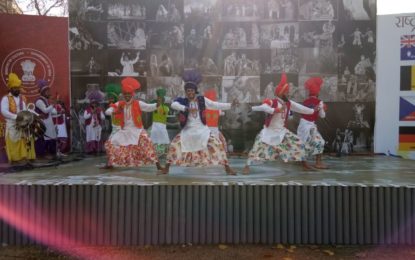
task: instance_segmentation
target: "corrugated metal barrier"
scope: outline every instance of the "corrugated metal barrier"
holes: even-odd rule
[[[217,185],[171,186],[167,185],[151,186],[117,185],[0,185],[0,243],[12,245],[43,244],[138,245],[181,244],[251,243],[330,244],[415,244],[415,189],[407,187],[318,186],[284,185],[237,185],[221,186]]]

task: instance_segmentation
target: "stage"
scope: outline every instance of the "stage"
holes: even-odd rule
[[[144,167],[137,169],[123,169],[103,170],[99,168],[105,163],[105,157],[92,157],[58,166],[0,175],[0,217],[0,242],[8,244],[71,244],[118,245],[246,243],[335,244],[415,244],[415,171],[413,161],[384,156],[359,156],[337,157],[324,156],[324,160],[331,168],[327,170],[303,171],[299,164],[276,162],[251,167],[251,175],[242,175],[245,158],[231,158],[230,163],[238,172],[238,176],[227,176],[221,167],[203,168],[190,168],[172,167],[169,175],[157,175],[156,167]]]

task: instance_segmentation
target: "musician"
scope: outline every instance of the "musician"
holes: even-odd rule
[[[40,79],[37,84],[39,89],[40,96],[35,102],[35,110],[39,115],[43,122],[46,127],[46,131],[44,135],[35,141],[35,148],[37,157],[52,157],[56,156],[56,144],[57,135],[55,126],[53,120],[51,116],[57,114],[57,112],[53,105],[49,103],[50,93],[50,88],[46,80]]]
[[[68,134],[66,120],[69,118],[67,118],[65,105],[58,97],[57,102],[54,106],[57,112],[57,114],[52,116],[53,122],[56,128],[57,134],[57,156],[60,157],[64,157],[68,155],[64,154],[68,151]]]
[[[89,154],[98,153],[102,151],[101,133],[102,131],[102,122],[106,119],[102,109],[99,107],[99,103],[103,101],[104,98],[100,91],[96,90],[89,93],[88,97],[90,104],[87,108],[84,113],[85,124],[86,128],[86,146],[85,151]]]
[[[10,163],[16,163],[25,160],[32,160],[36,158],[34,143],[34,138],[31,136],[25,136],[25,134],[16,130],[16,122],[17,114],[21,111],[26,110],[26,98],[20,94],[21,86],[22,82],[15,73],[10,73],[8,76],[7,86],[10,92],[1,99],[1,113],[6,120],[6,134],[5,138],[6,146],[6,152]]]

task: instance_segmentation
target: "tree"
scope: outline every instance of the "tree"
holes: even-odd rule
[[[16,0],[18,6],[22,9],[24,14],[30,14],[46,16],[68,16],[68,0]]]

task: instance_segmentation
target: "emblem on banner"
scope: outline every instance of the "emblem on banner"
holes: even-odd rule
[[[42,79],[47,80],[50,86],[53,84],[55,73],[54,67],[49,57],[44,53],[35,49],[23,48],[21,49],[17,49],[8,54],[2,63],[0,75],[3,82],[3,86],[7,86],[7,80],[8,74],[12,72],[17,74],[21,78],[24,92],[27,97],[34,97],[38,96],[38,89],[36,84],[37,80]]]
[[[404,35],[402,36],[401,37],[401,60],[415,60],[415,35]]]

